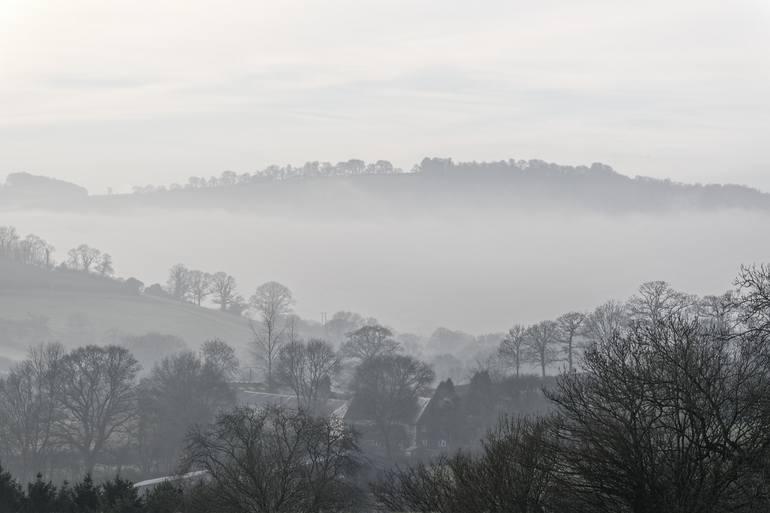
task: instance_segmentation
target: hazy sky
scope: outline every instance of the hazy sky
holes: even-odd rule
[[[406,0],[207,1],[0,0],[0,178],[12,171],[30,171],[76,181],[96,192],[139,184],[185,181],[188,176],[217,174],[223,170],[251,171],[272,163],[301,163],[307,160],[386,159],[406,168],[427,155],[469,159],[540,158],[567,164],[606,162],[624,173],[668,177],[684,181],[740,182],[770,189],[770,4],[767,0],[528,1]]]

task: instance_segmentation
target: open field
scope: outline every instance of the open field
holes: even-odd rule
[[[73,331],[73,319],[80,320],[77,328],[90,335],[96,341],[100,341],[108,331],[115,330],[124,334],[138,335],[151,332],[174,335],[184,339],[191,348],[196,348],[205,340],[216,337],[223,339],[245,354],[250,331],[245,319],[213,310],[149,296],[41,290],[17,290],[5,289],[0,291],[0,318],[7,320],[23,320],[33,316],[44,316],[48,318],[48,326],[55,335]],[[12,357],[22,356],[27,348],[2,344],[4,353]]]

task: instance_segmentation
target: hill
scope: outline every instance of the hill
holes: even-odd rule
[[[0,203],[11,204],[21,204],[29,206],[64,205],[83,200],[88,197],[88,191],[84,188],[72,183],[47,177],[21,172],[23,173],[13,173],[7,176],[5,184],[0,187]]]
[[[245,358],[249,337],[249,328],[244,318],[233,315],[153,296],[128,292],[121,282],[86,274],[48,270],[0,259],[0,354],[15,358],[22,356],[30,345],[45,341],[60,341],[69,345],[113,341],[127,335],[141,335],[152,332],[179,337],[191,348],[196,348],[205,340],[218,337],[232,344]],[[27,279],[26,286],[19,277]]]
[[[573,209],[601,212],[652,212],[678,210],[708,210],[736,208],[770,210],[770,195],[746,186],[727,184],[686,184],[640,176],[629,177],[600,162],[585,166],[560,165],[539,160],[512,160],[493,162],[455,162],[451,159],[427,158],[406,174],[385,161],[367,165],[363,161],[353,160],[336,164],[310,162],[301,167],[273,166],[254,173],[238,174],[228,171],[217,177],[204,178],[192,177],[184,185],[134,187],[134,194],[83,197],[78,195],[59,194],[49,207],[56,208],[66,204],[68,209],[105,211],[136,208],[247,209],[268,213],[329,214],[339,215],[420,213],[445,208],[486,206],[507,208],[513,206],[532,210]],[[16,197],[8,193],[20,189],[5,185],[8,198]],[[45,203],[38,198],[34,206],[45,207]],[[15,198],[22,202],[26,196]],[[33,180],[26,176],[25,183]]]

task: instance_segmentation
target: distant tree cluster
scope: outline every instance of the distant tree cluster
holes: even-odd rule
[[[770,471],[770,266],[742,267],[732,292],[701,298],[678,292],[664,282],[646,282],[628,302],[607,302],[589,313],[571,313],[530,326],[513,326],[498,347],[513,375],[503,379],[478,370],[463,389],[444,379],[434,391],[435,374],[431,366],[409,354],[391,330],[374,322],[353,323],[338,351],[326,339],[299,336],[292,292],[279,282],[267,282],[256,289],[248,304],[255,356],[263,367],[267,397],[291,391],[297,407],[238,408],[233,382],[240,366],[232,348],[220,340],[208,340],[197,354],[181,349],[165,357],[140,379],[138,363],[126,346],[87,346],[67,351],[58,345],[39,346],[0,382],[0,456],[5,467],[30,483],[25,492],[8,474],[0,474],[0,506],[87,496],[98,512],[117,495],[140,511],[191,511],[324,512],[365,510],[373,506],[393,512],[457,513],[472,511],[580,512],[584,513],[689,511],[745,513],[770,509],[767,477]],[[41,471],[60,479],[86,474],[112,475],[120,469],[148,476],[191,470],[207,476],[192,487],[167,483],[144,497],[132,493],[127,482],[112,480],[96,486],[89,477],[73,487],[55,487],[35,474]],[[429,431],[463,449],[431,460],[421,459],[416,439]],[[344,419],[331,415],[326,403],[335,396],[334,384],[348,391]],[[374,442],[386,457],[362,456],[359,443]],[[558,377],[545,377],[548,365],[559,359],[566,363]],[[521,376],[522,362],[538,366],[542,377]],[[365,481],[372,478],[375,505],[367,504]],[[349,382],[337,380],[345,366],[353,368]],[[367,475],[366,465],[376,465],[376,473]]]
[[[176,509],[154,509],[160,499],[165,501],[168,493],[164,488],[148,497],[142,498],[129,481],[116,477],[97,485],[88,474],[82,480],[71,485],[66,482],[58,486],[39,475],[24,488],[9,474],[0,467],[0,510],[5,512],[56,513],[62,512],[95,513],[107,512],[112,513],[175,513]]]
[[[770,506],[767,477],[770,470],[770,350],[770,266],[743,267],[730,294],[699,299],[675,291],[662,282],[647,283],[626,304],[607,303],[584,318],[586,346],[573,371],[563,372],[545,393],[555,412],[541,418],[506,418],[484,438],[480,453],[462,452],[433,461],[387,471],[373,491],[384,510],[451,513],[474,511],[579,512],[585,513],[691,511],[720,513],[766,511]],[[530,330],[517,328],[509,335],[508,347],[514,347],[517,336]],[[544,330],[527,336],[538,339]]]
[[[112,258],[109,254],[101,252],[99,249],[91,247],[85,244],[82,244],[68,251],[68,259],[66,263],[68,268],[88,273],[92,272],[106,277],[114,274]]]
[[[678,317],[707,319],[721,329],[730,329],[737,321],[730,316],[731,306],[734,302],[734,292],[728,292],[720,296],[706,296],[702,298],[674,290],[669,284],[663,281],[646,282],[640,286],[638,293],[625,302],[609,301],[587,313],[569,312],[552,321],[543,321],[530,326],[514,325],[499,343],[498,354],[503,365],[518,376],[524,364],[535,364],[540,368],[542,377],[546,375],[548,367],[558,363],[570,373],[575,370],[578,355],[587,346],[608,341],[633,324],[646,323],[654,325],[667,320]]]
[[[0,257],[8,258],[22,263],[34,265],[49,269],[53,267],[54,261],[52,256],[55,250],[54,246],[36,235],[30,234],[22,237],[13,226],[0,226]]]
[[[356,478],[361,464],[355,433],[336,419],[311,416],[302,411],[292,412],[276,407],[269,407],[261,410],[242,408],[221,415],[211,426],[194,429],[189,437],[188,462],[196,468],[206,471],[210,477],[209,492],[205,501],[211,511],[273,513],[357,511],[366,503],[362,488]]]
[[[327,162],[308,162],[301,166],[286,165],[286,166],[271,165],[262,170],[251,173],[243,173],[239,174],[233,171],[224,171],[220,176],[202,177],[190,177],[185,185],[173,184],[169,187],[152,185],[133,187],[134,194],[145,194],[170,190],[195,189],[226,187],[271,181],[278,181],[301,178],[332,177],[368,175],[385,175],[398,174],[403,172],[400,168],[396,168],[389,161],[381,160],[369,163],[356,159],[351,159],[334,164]]]
[[[542,176],[591,175],[596,176],[600,175],[627,178],[617,173],[609,166],[599,163],[595,163],[590,166],[568,166],[551,163],[539,159],[523,160],[511,159],[487,162],[455,162],[450,158],[425,158],[411,170],[417,173],[466,172],[492,171],[534,173]]]
[[[237,293],[237,283],[234,277],[225,272],[208,273],[200,270],[191,269],[180,263],[171,267],[165,286],[154,284],[145,289],[145,293],[191,303],[201,307],[208,298],[221,310],[237,314],[241,314],[247,306],[243,297]]]
[[[234,392],[229,383],[238,366],[233,350],[221,340],[205,342],[199,355],[185,350],[165,357],[153,367],[145,378],[138,380],[140,365],[128,348],[119,345],[85,346],[68,351],[58,344],[41,345],[30,350],[28,358],[12,367],[7,375],[0,380],[0,460],[19,477],[30,480],[39,472],[65,478],[82,473],[92,474],[96,467],[118,468],[122,466],[133,466],[148,472],[171,472],[184,445],[184,435],[192,424],[211,422],[217,412],[234,404]]]
[[[25,264],[34,265],[48,269],[52,269],[55,264],[53,257],[55,249],[53,245],[34,234],[29,234],[23,237],[18,232],[14,226],[0,226],[0,256]],[[69,269],[96,273],[103,276],[110,276],[114,274],[112,259],[110,255],[85,244],[81,245],[68,251],[68,259],[63,265]]]

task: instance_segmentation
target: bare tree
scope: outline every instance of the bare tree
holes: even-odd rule
[[[98,261],[95,268],[96,272],[103,276],[110,276],[114,274],[113,262],[111,255],[104,253]]]
[[[558,340],[558,328],[556,322],[552,321],[543,321],[528,328],[525,340],[528,356],[530,360],[540,365],[541,369],[541,376],[546,377],[546,369],[549,364],[556,360],[557,353],[554,347]]]
[[[231,380],[238,374],[239,366],[239,361],[233,348],[225,342],[219,339],[209,339],[202,345],[201,350],[205,363],[212,366],[220,371],[226,380]]]
[[[697,322],[671,318],[654,325],[648,323],[634,324],[631,328],[587,349],[582,372],[562,375],[555,391],[547,393],[558,407],[562,489],[572,495],[570,503],[576,511],[658,511],[749,512],[767,509],[764,487],[770,450],[770,433],[766,428],[770,412],[766,398],[770,392],[767,334],[753,333],[724,337]]]
[[[278,358],[276,372],[278,380],[288,386],[294,391],[299,408],[311,414],[319,414],[321,401],[330,390],[331,380],[339,370],[339,358],[329,343],[320,339],[312,339],[306,343],[295,340],[282,347]]]
[[[184,301],[189,297],[190,291],[190,272],[188,268],[182,264],[176,264],[170,269],[167,281],[167,288],[168,294],[172,296],[175,300]]]
[[[0,255],[10,257],[15,249],[16,245],[20,239],[15,227],[11,226],[0,226]]]
[[[762,265],[742,266],[735,282],[737,288],[736,303],[740,308],[739,320],[753,330],[770,331],[770,264],[760,264]]]
[[[64,414],[58,423],[58,432],[65,442],[77,450],[81,457],[87,473],[91,473],[96,462],[111,443],[117,443],[135,416],[135,377],[140,367],[127,349],[117,346],[87,346],[76,349],[64,357],[60,382],[60,400]]]
[[[269,408],[264,410],[240,409],[222,416],[208,429],[197,428],[190,433],[188,450],[190,465],[208,472],[211,480],[210,511],[232,511],[258,513],[311,513],[349,511],[361,496],[350,477],[359,465],[355,435],[337,420],[311,417],[301,412],[292,413],[276,408]]]
[[[345,357],[357,359],[361,362],[383,355],[392,355],[400,352],[400,344],[393,337],[392,331],[387,328],[377,324],[363,326],[350,333],[347,334],[347,339],[340,350]]]
[[[101,251],[82,243],[81,245],[68,251],[68,265],[73,269],[85,272],[90,272],[93,267],[98,263],[101,257]]]
[[[34,348],[30,350],[29,357],[11,370],[7,377],[0,381],[0,432],[5,443],[4,452],[8,457],[3,461],[6,465],[16,460],[16,472],[25,479],[32,479],[36,473],[42,471],[46,468],[49,456],[55,445],[54,426],[57,414],[58,394],[58,386],[64,349],[58,343]]]
[[[254,337],[255,354],[259,363],[265,368],[268,387],[272,388],[274,384],[273,369],[281,346],[284,341],[287,317],[291,310],[294,301],[290,290],[285,286],[276,282],[267,282],[259,287],[249,301],[251,312],[255,319],[249,323]]]
[[[29,234],[24,239],[17,242],[16,244],[17,258],[22,262],[48,268],[52,263],[51,256],[54,250],[53,246],[41,238],[33,234]]]
[[[623,330],[627,323],[627,315],[624,305],[616,301],[608,301],[598,307],[586,317],[582,333],[587,338],[590,343],[599,343],[608,341]]]
[[[569,312],[559,317],[556,321],[558,329],[559,340],[563,345],[567,355],[568,369],[571,373],[573,369],[573,365],[575,345],[575,339],[579,334],[585,322],[586,316],[579,312]]]
[[[520,375],[521,364],[526,360],[526,345],[527,329],[523,325],[517,324],[510,328],[501,342],[498,349],[498,356],[507,363],[513,366],[516,377]]]
[[[232,304],[236,297],[236,283],[235,278],[224,272],[218,272],[211,276],[211,291],[214,296],[213,301],[220,306],[220,310],[224,311],[228,309],[228,306]]]
[[[204,299],[212,292],[212,275],[198,270],[193,270],[188,273],[189,295],[193,303],[200,307]]]
[[[628,312],[633,320],[650,322],[656,324],[668,318],[682,314],[696,303],[694,297],[675,290],[665,281],[653,281],[642,284],[637,295],[633,296],[628,302],[627,307]]]
[[[36,247],[35,251],[37,255],[37,260],[38,264],[44,266],[42,267],[51,268],[54,264],[53,258],[52,256],[55,251],[55,247],[47,241],[40,239],[35,246]]]
[[[192,352],[185,351],[164,358],[154,366],[148,377],[142,380],[140,387],[139,402],[140,420],[137,432],[145,468],[153,468],[153,462],[158,471],[166,473],[174,470],[179,453],[183,449],[185,432],[194,424],[206,424],[212,421],[218,411],[232,407],[235,401],[235,394],[219,364],[218,359],[202,359]]]
[[[325,337],[333,343],[338,344],[344,343],[348,334],[355,331],[361,327],[367,325],[374,325],[378,324],[377,320],[372,318],[365,318],[359,314],[347,311],[338,311],[331,316],[324,325],[324,329]]]
[[[738,316],[739,312],[735,295],[732,291],[718,296],[712,295],[703,296],[699,303],[699,311],[706,321],[710,323],[714,329],[725,334],[731,333],[735,330],[739,323]]]
[[[395,439],[394,426],[413,415],[417,406],[417,399],[433,381],[435,377],[433,370],[426,364],[411,357],[400,355],[380,355],[363,362],[357,367],[352,386],[354,393],[353,401],[364,415],[372,420],[385,446],[387,456],[391,457]]]
[[[399,468],[386,471],[383,478],[373,486],[374,496],[390,511],[410,511],[424,513],[507,512],[537,513],[556,510],[549,508],[554,492],[554,479],[558,462],[551,448],[553,437],[547,420],[510,419],[504,418],[496,429],[487,434],[478,453],[459,453],[450,457],[442,457],[430,464],[420,463],[408,469]]]

